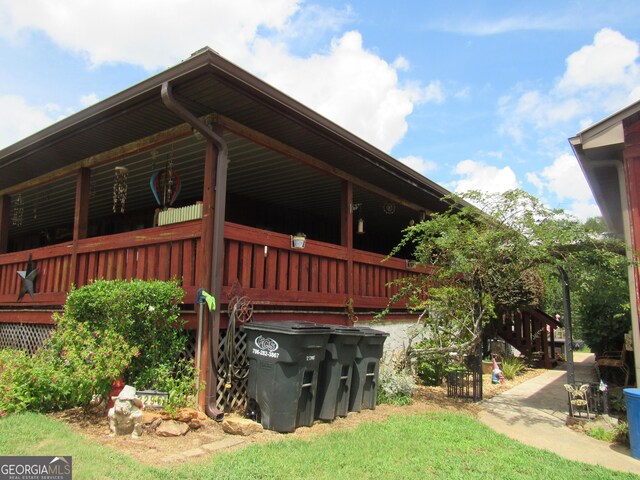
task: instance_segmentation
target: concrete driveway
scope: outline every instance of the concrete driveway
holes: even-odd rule
[[[568,412],[567,393],[563,386],[566,382],[566,371],[564,365],[556,369],[545,373],[481,403],[482,410],[479,417],[482,422],[497,432],[531,446],[548,450],[568,459],[590,464],[600,465],[610,469],[640,474],[640,460],[633,459],[628,448],[611,445],[576,432],[565,425]],[[576,383],[593,381],[595,377],[594,364],[594,356],[589,354],[574,353]]]

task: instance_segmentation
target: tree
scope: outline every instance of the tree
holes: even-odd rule
[[[428,340],[416,345],[411,345],[407,352],[411,357],[456,352],[460,354],[471,353],[479,346],[482,325],[495,316],[497,307],[512,310],[539,304],[544,294],[544,271],[568,264],[578,253],[587,250],[598,257],[604,250],[584,226],[561,211],[548,208],[534,197],[520,190],[513,190],[500,194],[467,193],[462,197],[450,197],[451,207],[443,213],[432,214],[428,220],[407,228],[404,237],[390,255],[395,254],[402,249],[410,248],[416,260],[431,271],[428,275],[414,275],[398,280],[399,292],[390,299],[390,306],[405,299],[408,309],[417,314],[420,331]],[[387,314],[388,308],[380,316]]]
[[[619,350],[623,342],[624,335],[630,328],[630,310],[627,272],[629,263],[626,256],[623,242],[610,234],[602,217],[593,217],[584,222],[584,228],[594,240],[595,249],[585,245],[571,256],[566,266],[570,279],[572,294],[573,327],[574,337],[584,340],[594,353],[600,354],[606,351]],[[553,288],[555,277],[548,274],[545,278],[545,284],[550,284],[551,288],[547,287],[542,302],[543,308],[548,311],[561,311],[562,299],[559,287]]]

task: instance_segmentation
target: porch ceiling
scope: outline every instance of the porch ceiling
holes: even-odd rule
[[[224,137],[229,146],[228,195],[245,198],[261,204],[267,204],[288,209],[309,212],[320,218],[337,219],[340,214],[341,183],[338,179],[301,164],[231,133],[227,132]],[[189,204],[201,199],[203,188],[203,163],[205,143],[194,135],[150,151],[144,152],[92,169],[89,211],[90,219],[103,218],[112,216],[114,171],[115,165],[128,167],[126,212],[144,211],[150,216],[157,207],[150,188],[150,178],[153,171],[164,168],[170,160],[181,181],[181,191],[175,206]],[[59,227],[72,224],[75,205],[75,176],[69,176],[19,194],[22,205],[21,225],[10,225],[10,235],[31,232],[40,232],[47,235],[69,235],[70,231],[55,232]],[[363,205],[356,215],[365,218],[368,226],[379,225],[399,232],[412,219],[417,220],[416,213],[393,204],[394,212],[384,211],[386,200],[363,189],[355,189],[353,202]],[[228,202],[228,209],[237,208],[232,202]]]
[[[46,174],[94,155],[179,125],[183,122],[164,106],[160,97],[162,82],[171,81],[175,95],[197,116],[214,112],[221,114],[379,187],[402,197],[429,210],[441,210],[444,206],[440,199],[447,191],[389,156],[224,59],[208,48],[179,64],[151,78],[0,151],[0,192],[35,177]],[[229,188],[256,192],[269,187],[274,197],[278,189],[264,184],[295,173],[291,170],[261,169],[259,178],[248,169],[234,175]],[[300,188],[297,198],[302,200],[310,185],[316,186],[311,207],[324,208],[317,192],[323,181],[327,183],[327,199],[332,193],[330,180],[314,173],[311,177],[300,175]],[[262,157],[254,160],[272,165],[275,160]],[[129,200],[135,205],[135,196]]]

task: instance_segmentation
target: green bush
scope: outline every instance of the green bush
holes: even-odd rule
[[[622,420],[619,420],[618,425],[614,428],[613,435],[613,441],[620,444],[628,446],[630,445],[629,431],[628,427],[628,423]]]
[[[158,369],[159,381],[156,388],[169,394],[168,398],[163,407],[166,412],[175,417],[180,409],[194,403],[195,397],[204,386],[202,382],[199,389],[196,389],[196,382],[199,374],[194,365],[194,361],[180,360],[177,364],[171,367],[165,365]]]
[[[88,331],[85,324],[63,321],[58,325],[51,338],[32,356],[21,350],[0,350],[0,412],[9,413],[16,413],[27,410],[46,412],[80,406],[87,407],[95,394],[103,395],[108,392],[112,382],[125,370],[137,352],[136,348],[128,345],[122,337],[111,331],[101,333]]]
[[[418,355],[416,358],[416,373],[422,384],[430,386],[441,386],[448,371],[459,369],[457,358],[452,356],[448,353],[438,353],[440,354]],[[432,348],[440,346],[436,342],[429,340],[423,340],[415,345],[416,350]]]
[[[187,334],[180,319],[180,304],[184,296],[184,292],[177,281],[110,280],[112,281],[99,280],[81,288],[72,290],[69,294],[64,308],[63,317],[78,322],[85,322],[90,330],[100,332],[111,330],[122,336],[127,343],[138,348],[140,354],[131,363],[125,375],[125,381],[139,389],[155,388],[167,366],[173,367],[186,346]]]
[[[513,380],[516,376],[524,372],[526,367],[524,363],[521,359],[514,357],[502,359],[501,365],[501,369],[505,378],[509,380]]]
[[[52,376],[53,390],[56,394],[56,404],[45,406],[45,411],[76,406],[86,407],[94,395],[103,395],[109,392],[112,383],[122,375],[139,352],[138,348],[132,345],[121,335],[110,328],[103,331],[92,330],[86,322],[78,322],[72,319],[60,317],[57,321],[56,329],[53,333],[51,340],[45,344],[45,348],[39,350],[33,358],[35,362],[47,363],[56,367]]]
[[[35,401],[32,389],[32,371],[31,357],[25,352],[20,350],[4,349],[0,351],[0,414],[13,413],[28,410]]]
[[[134,280],[130,282],[117,281],[98,281],[70,292],[62,315],[54,314],[56,326],[51,338],[32,356],[20,351],[6,350],[0,351],[0,414],[30,410],[44,412],[75,407],[87,407],[95,394],[107,395],[113,381],[122,375],[126,382],[140,389],[165,388],[169,391],[171,406],[183,406],[195,393],[195,371],[191,365],[178,363],[179,356],[185,348],[187,335],[179,320],[179,305],[184,293],[176,281],[167,282]]]
[[[386,403],[398,405],[407,405],[412,403],[412,396],[416,386],[415,381],[412,374],[407,372],[397,370],[389,365],[383,365],[380,370],[378,382],[377,403]]]

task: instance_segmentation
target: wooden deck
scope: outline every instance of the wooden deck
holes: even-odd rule
[[[82,286],[94,279],[181,279],[185,294],[185,304],[193,304],[196,290],[207,285],[199,285],[201,249],[201,220],[107,236],[84,239],[54,246],[0,255],[0,321],[50,323],[50,310],[62,306],[71,285]],[[383,262],[384,256],[332,244],[308,240],[303,250],[291,249],[290,236],[227,222],[225,226],[225,245],[222,305],[239,287],[256,305],[340,309],[344,309],[351,298],[356,309],[381,309],[395,289],[386,285],[392,280],[418,272],[408,268],[405,261],[393,258]],[[35,299],[26,294],[21,302],[17,301],[21,283],[16,271],[25,270],[30,255],[39,272],[35,284]]]

